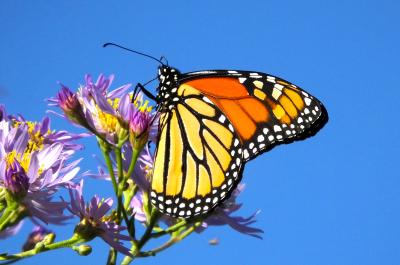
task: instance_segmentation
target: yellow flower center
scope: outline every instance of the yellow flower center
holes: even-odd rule
[[[98,115],[98,119],[102,128],[107,132],[109,133],[113,133],[117,131],[120,127],[120,123],[117,117],[108,113],[104,112],[97,106],[96,107],[97,113]]]
[[[27,124],[28,128],[29,137],[27,145],[22,154],[18,153],[14,150],[6,155],[5,159],[7,167],[11,167],[13,162],[17,161],[26,172],[28,172],[29,166],[31,161],[31,157],[32,153],[38,151],[43,150],[44,146],[43,142],[45,138],[39,131],[35,131],[35,127],[37,123],[28,121],[24,122],[17,121],[13,120],[13,128]],[[39,176],[42,173],[43,169],[41,167],[38,171]],[[49,129],[46,134],[52,133]]]
[[[151,112],[152,110],[152,106],[149,106],[149,101],[147,100],[140,99],[136,98],[133,103],[134,105],[139,111],[144,112]]]
[[[36,122],[26,121],[27,122],[22,122],[14,120],[13,127],[19,127],[17,126],[27,125],[28,127],[29,138],[27,146],[25,152],[30,153],[35,152],[33,151],[38,151],[42,150],[44,146],[43,144],[45,137],[41,134],[39,130],[35,132],[35,127],[37,124]],[[53,131],[49,130],[45,133],[48,134],[53,133],[51,132]]]
[[[31,158],[31,154],[26,152],[21,155],[14,150],[13,151],[7,154],[5,158],[6,163],[6,167],[8,168],[12,167],[12,164],[16,161],[18,162],[25,171],[26,172],[28,171]]]

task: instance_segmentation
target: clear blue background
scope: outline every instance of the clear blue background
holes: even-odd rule
[[[83,82],[83,74],[116,73],[116,84],[144,82],[155,77],[157,64],[145,58],[116,49],[102,49],[102,43],[113,41],[156,56],[165,55],[172,65],[184,71],[220,68],[257,70],[281,76],[305,88],[325,103],[330,115],[330,122],[316,137],[303,142],[277,148],[246,165],[244,181],[248,186],[239,199],[244,204],[241,214],[248,215],[257,209],[262,209],[256,225],[266,231],[262,241],[232,231],[228,228],[213,228],[200,235],[195,235],[153,258],[136,260],[136,264],[260,264],[293,265],[400,264],[400,224],[399,127],[400,78],[399,63],[400,32],[399,1],[392,0],[316,1],[309,0],[267,1],[259,0],[237,1],[104,1],[31,1],[3,0],[0,5],[0,98],[11,113],[21,113],[31,120],[39,120],[48,108],[43,100],[54,95],[58,89],[57,80],[72,87]],[[19,264],[104,264],[108,249],[101,240],[92,242],[95,251],[88,257],[80,257],[71,250],[59,250],[24,261]],[[87,196],[98,193],[106,197],[112,193],[108,182],[88,180],[85,191]],[[17,250],[31,228],[28,224],[15,239],[0,242],[0,252]],[[98,152],[92,138],[86,150],[78,155],[86,157],[82,165],[83,170],[95,169],[96,164],[89,154]],[[73,226],[55,228],[59,239],[68,238]],[[56,118],[52,127],[81,131]],[[208,240],[215,237],[220,238],[220,245],[208,246]]]

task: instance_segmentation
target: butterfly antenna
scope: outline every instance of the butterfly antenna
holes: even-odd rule
[[[160,61],[164,61],[163,60],[165,61],[167,66],[169,65],[168,62],[168,61],[165,56],[161,56]]]
[[[158,78],[158,76],[154,78],[149,81],[147,81],[147,82],[142,85],[145,86],[154,81]]]
[[[114,46],[131,52],[134,53],[147,57],[156,61],[163,65],[165,65],[162,61],[154,57],[147,54],[136,51],[122,46],[114,43],[109,42],[109,43],[102,44],[104,48],[108,46]]]

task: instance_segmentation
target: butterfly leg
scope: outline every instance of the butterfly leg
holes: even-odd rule
[[[134,100],[138,92],[141,91],[149,98],[157,102],[157,100],[155,96],[150,92],[140,83],[138,83],[135,87],[132,99],[132,101]]]

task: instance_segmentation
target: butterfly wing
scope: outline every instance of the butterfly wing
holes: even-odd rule
[[[233,130],[233,126],[228,119],[220,119],[224,115],[219,108],[197,90],[183,83],[177,90],[178,100],[170,111],[161,113],[160,122],[160,131],[155,158],[155,163],[152,181],[151,201],[160,211],[172,216],[188,218],[201,214],[208,213],[226,197],[240,180],[242,165],[242,155],[238,152],[240,140],[238,134]]]
[[[288,143],[315,135],[326,123],[328,119],[327,111],[320,101],[294,84],[274,76],[262,73],[243,71],[218,71],[195,72],[184,75],[181,82],[198,90],[212,101],[223,113],[232,124],[239,136],[243,151],[243,157],[246,162],[261,153],[269,150],[275,146],[284,143]]]
[[[157,147],[152,182],[151,201],[160,211],[172,216],[188,218],[209,212],[228,196],[240,181],[245,162],[277,145],[303,139],[313,135],[327,122],[328,117],[325,108],[317,99],[298,87],[284,80],[267,74],[242,71],[204,71],[179,75],[175,88],[162,86],[161,92],[168,104],[164,102],[168,110],[162,112],[160,120],[160,135]],[[170,85],[169,81],[164,81],[165,85]],[[171,96],[170,92],[177,93]]]

